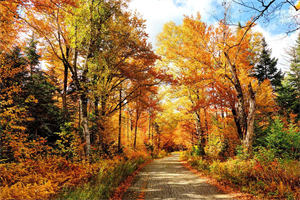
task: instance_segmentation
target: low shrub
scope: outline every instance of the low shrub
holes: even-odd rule
[[[89,163],[84,161],[78,162],[71,161],[59,156],[49,156],[35,160],[27,159],[26,161],[18,163],[10,163],[0,164],[0,199],[47,199],[51,198],[66,199],[107,199],[114,189],[121,182],[137,168],[142,163],[150,157],[146,153],[140,152],[131,152],[130,154],[119,157],[114,157],[114,159],[102,159],[97,162]]]
[[[206,145],[204,149],[206,155],[210,157],[211,158],[215,159],[219,158],[219,156],[224,149],[225,145],[224,139],[223,135],[219,134],[217,134],[213,132],[208,136],[208,140]]]
[[[205,155],[204,149],[202,145],[201,144],[200,142],[198,145],[195,145],[193,146],[191,151],[190,154],[194,156],[200,156]]]
[[[51,156],[53,157],[48,157],[41,160],[26,160],[26,162],[16,163],[8,163],[0,165],[0,172],[1,176],[0,183],[0,199],[46,199],[60,190],[64,186],[71,187],[88,180],[91,175],[96,171],[98,166],[90,166],[86,163],[73,163],[61,157]]]
[[[134,159],[125,161],[124,159],[117,160],[113,163],[109,163],[101,168],[97,176],[87,183],[78,188],[65,188],[63,191],[56,199],[91,199],[89,200],[98,199],[109,199],[113,192],[115,188],[137,169],[139,165],[145,161],[143,157],[137,157]]]
[[[162,158],[169,155],[169,153],[164,150],[160,150],[162,151],[155,152],[152,156],[154,158],[159,159],[157,158]]]
[[[252,156],[247,152],[246,148],[243,147],[243,145],[238,145],[236,148],[236,157],[241,160],[246,160],[250,158]]]
[[[186,158],[189,164],[194,168],[200,171],[207,173],[217,180],[239,187],[243,192],[247,192],[264,198],[277,199],[300,199],[300,162],[298,161],[271,159],[271,161],[265,160],[261,157],[262,160],[254,159],[250,159],[246,160],[237,158],[235,159],[228,159],[227,161],[223,162],[216,160],[209,162],[201,157],[197,156],[190,156],[186,153],[182,154],[182,158]]]
[[[194,158],[189,160],[190,165],[193,167],[203,171],[204,170],[208,170],[209,168],[209,163],[205,160],[201,158],[203,157],[194,157]]]
[[[272,157],[273,158],[289,159],[296,160],[300,158],[300,139],[299,128],[297,127],[293,124],[289,124],[287,128],[286,128],[284,124],[281,120],[277,118],[274,121],[265,131],[264,129],[265,135],[257,139],[260,141],[260,145],[255,148],[256,152],[259,154],[264,154]],[[270,160],[270,158],[267,159]]]

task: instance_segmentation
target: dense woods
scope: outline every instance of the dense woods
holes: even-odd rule
[[[265,198],[278,198],[295,199],[300,198],[299,178],[300,138],[300,34],[289,52],[289,71],[281,71],[278,67],[278,60],[271,55],[272,50],[268,45],[262,33],[254,31],[257,18],[237,27],[230,26],[226,17],[231,14],[225,10],[225,17],[217,23],[211,25],[202,20],[200,12],[197,16],[185,16],[180,24],[173,22],[166,23],[158,36],[156,51],[149,42],[144,20],[135,12],[128,10],[128,0],[18,0],[0,1],[0,183],[0,199],[40,199],[57,198],[108,199],[116,187],[142,163],[149,159],[163,156],[174,151],[185,151],[182,155],[192,166],[227,184],[238,185],[241,190]]]

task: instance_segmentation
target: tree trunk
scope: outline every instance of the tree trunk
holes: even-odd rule
[[[151,135],[152,144],[154,144],[154,127],[152,123],[151,130],[152,128]]]
[[[216,121],[218,122],[219,121],[218,112],[217,106],[215,104],[214,109],[215,107],[215,113]]]
[[[132,136],[133,130],[134,126],[133,128],[134,124],[133,121],[134,123],[133,117],[134,116],[130,115],[130,138],[132,142],[132,138],[133,134]]]
[[[118,141],[118,152],[121,152],[121,140],[122,124],[122,87],[120,87],[119,92],[119,126]]]
[[[100,99],[101,103],[101,108],[100,115],[101,115],[98,122],[99,127],[98,131],[99,129],[99,142],[102,149],[103,147],[105,136],[104,131],[105,133],[105,128],[106,112],[106,95],[101,95],[101,101]]]
[[[88,159],[90,155],[91,144],[90,141],[90,134],[88,124],[88,111],[87,109],[88,105],[88,101],[87,97],[85,93],[84,93],[80,95],[81,107],[81,116],[83,132],[85,138],[86,148],[86,155]]]
[[[160,134],[161,135],[160,131],[157,132],[158,136],[158,146],[157,144],[158,153],[160,150],[160,146],[161,138]]]
[[[247,122],[247,131],[246,136],[243,143],[244,143],[244,147],[246,148],[246,152],[250,154],[252,153],[252,146],[254,134],[254,126],[255,112],[256,106],[255,97],[255,93],[252,87],[250,82],[248,86],[248,87],[250,95],[249,102],[249,108]]]
[[[201,138],[201,119],[199,114],[196,110],[195,112],[196,120],[195,118],[196,124],[196,134],[199,138],[199,135]]]
[[[134,142],[134,149],[136,149],[136,145],[137,135],[138,125],[139,115],[139,111],[137,107],[136,112],[136,120],[135,127]]]
[[[96,96],[94,104],[94,108],[96,119],[96,121],[99,117],[99,107],[98,109],[99,103],[99,98],[97,97]]]
[[[81,110],[81,101],[79,97],[78,106],[78,118],[79,116],[78,121],[78,131],[81,127],[81,120],[82,122],[81,118],[82,120],[81,116],[82,118]]]
[[[64,73],[63,88],[62,100],[63,108],[63,115],[64,119],[67,119],[68,114],[67,103],[67,91],[68,75],[68,65],[64,64]]]
[[[127,146],[129,144],[130,140],[129,129],[130,131],[130,119],[128,114],[127,116],[127,121],[126,119],[127,123],[127,127],[126,125],[127,131]]]
[[[194,132],[192,130],[191,135],[191,143],[193,147],[194,144]]]
[[[235,121],[239,123],[243,138],[245,138],[247,130],[247,120],[245,104],[244,95],[243,93],[241,84],[237,74],[237,70],[235,65],[231,63],[230,59],[227,53],[224,53],[230,67],[232,75],[232,82],[234,86],[237,93],[237,100],[236,110],[235,108],[237,118]]]
[[[208,136],[208,125],[207,116],[207,112],[205,108],[204,110],[205,122],[206,132],[206,136]]]
[[[150,142],[151,132],[151,112],[149,112],[149,118],[148,131],[148,138]]]
[[[237,130],[239,137],[242,141],[243,138],[243,134],[240,124],[239,119],[237,115],[236,109],[233,107],[231,109],[233,115]]]
[[[97,136],[99,132],[99,126],[100,128],[99,121],[99,98],[97,97],[95,97],[94,105],[95,119],[95,127],[96,127],[94,131],[92,137],[93,135],[91,142],[92,144],[96,143],[100,141],[100,137],[97,137]]]
[[[223,120],[225,118],[222,102],[221,104],[221,116]]]
[[[196,110],[195,114],[196,112],[196,120],[197,124],[196,122],[197,132],[197,139],[200,139],[201,145],[204,149],[206,143],[206,139],[205,135],[204,130],[201,123],[201,110],[200,108],[198,113]]]

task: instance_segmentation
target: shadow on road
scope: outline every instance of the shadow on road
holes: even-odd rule
[[[169,199],[167,200],[180,199],[182,200],[187,199],[215,199],[219,200],[232,199],[229,194],[224,194],[215,187],[207,183],[206,184],[206,180],[199,177],[183,167],[179,160],[179,154],[173,154],[172,156],[157,160],[154,161],[143,169],[136,178],[133,184],[128,190],[125,194],[123,199],[127,200],[136,199]]]

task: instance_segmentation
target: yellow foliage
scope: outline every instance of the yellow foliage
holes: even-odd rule
[[[5,164],[0,164],[0,175],[1,173],[0,188],[1,192],[0,195],[0,199],[44,199],[48,198],[52,195],[59,191],[62,187],[73,186],[87,180],[91,175],[95,173],[97,167],[94,165],[90,167],[85,163],[72,163],[63,158],[59,157],[50,157],[45,159],[37,160],[26,160],[26,162]]]
[[[47,199],[51,198],[59,192],[63,188],[73,187],[86,182],[92,177],[98,174],[103,174],[107,172],[109,168],[112,168],[120,163],[124,161],[124,157],[117,156],[110,160],[101,159],[97,162],[93,163],[89,163],[85,161],[76,162],[72,162],[62,157],[56,156],[49,156],[38,160],[28,159],[18,163],[12,163],[0,164],[0,200],[5,199],[24,199],[28,200],[33,199]],[[139,151],[135,151],[127,149],[126,152],[126,157],[131,160],[142,158],[146,159],[149,155],[147,153]]]
[[[299,0],[295,6],[297,10],[298,9],[299,11],[300,7],[300,2]]]

